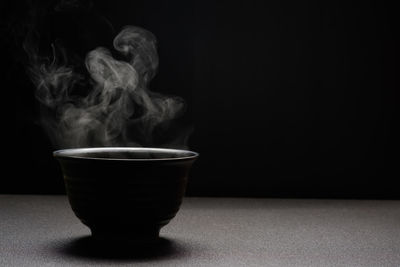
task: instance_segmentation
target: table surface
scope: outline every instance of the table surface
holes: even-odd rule
[[[155,249],[128,247],[125,252],[120,254],[94,246],[89,236],[91,232],[74,215],[65,196],[0,195],[0,266],[106,266],[115,265],[130,266],[134,265],[187,266],[400,266],[400,201],[386,200],[261,199],[207,198],[185,198],[182,206],[176,217],[161,231],[162,241]]]

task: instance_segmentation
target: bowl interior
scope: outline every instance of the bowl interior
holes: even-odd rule
[[[67,149],[55,151],[54,154],[55,157],[80,158],[92,159],[115,160],[165,160],[186,159],[195,158],[199,155],[195,152],[184,150],[175,149],[157,148],[147,148],[125,147],[103,147],[101,148],[87,148]]]

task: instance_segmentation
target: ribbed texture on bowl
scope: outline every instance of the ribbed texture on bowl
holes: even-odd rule
[[[177,213],[181,204],[185,191],[188,173],[195,158],[160,161],[153,161],[149,160],[143,161],[127,161],[66,157],[57,157],[62,167],[67,194],[73,211],[80,220],[91,229],[93,235],[109,238],[126,238],[137,239],[156,238],[161,227],[167,224]]]

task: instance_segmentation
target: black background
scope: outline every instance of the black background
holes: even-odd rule
[[[398,117],[397,112],[398,92],[398,30],[395,26],[398,19],[394,6],[384,1],[346,1],[342,4],[336,1],[238,1],[198,1],[129,1],[116,0],[112,1],[96,1],[91,9],[77,15],[56,16],[50,26],[55,33],[59,30],[62,37],[70,40],[73,47],[82,53],[101,45],[109,45],[117,32],[125,25],[136,25],[147,29],[155,34],[159,42],[160,68],[152,86],[158,92],[182,96],[189,105],[184,120],[195,127],[189,141],[189,148],[200,153],[200,157],[193,167],[188,188],[188,195],[235,196],[398,198],[400,194],[396,182],[400,176],[398,168]],[[15,116],[14,130],[4,142],[7,153],[0,193],[64,193],[61,171],[51,154],[53,148],[38,122],[38,104],[34,97],[34,90],[24,67],[26,60],[20,42],[25,30],[21,26],[32,10],[28,1],[15,3],[2,2],[2,17],[6,19],[4,25],[2,72],[6,75],[1,89],[13,96],[2,100],[9,107],[4,117]],[[11,123],[3,126],[8,133]]]

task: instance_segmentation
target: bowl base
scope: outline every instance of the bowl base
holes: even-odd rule
[[[90,227],[93,240],[101,242],[108,242],[138,244],[150,244],[157,243],[160,239],[159,235],[160,229],[159,227],[142,229],[143,228],[134,229],[130,229],[120,230],[122,229],[114,230],[107,230]]]

